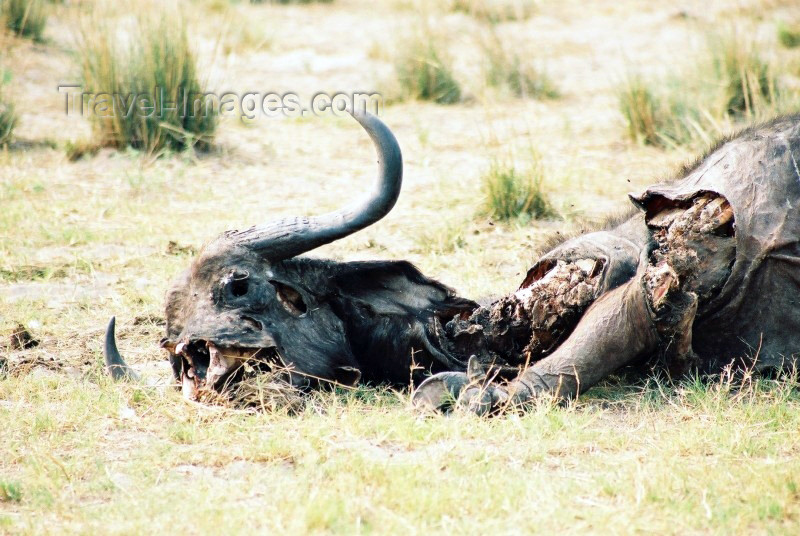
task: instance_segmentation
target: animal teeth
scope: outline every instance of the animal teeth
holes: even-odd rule
[[[189,378],[187,374],[184,374],[182,378],[182,394],[187,400],[196,401],[197,399],[197,388],[194,380]]]
[[[207,348],[209,352],[209,363],[206,375],[206,381],[208,385],[212,386],[223,376],[235,366],[236,360],[226,356],[212,343],[208,343]]]
[[[175,347],[175,354],[182,354],[185,348],[186,344],[187,343],[182,342],[180,343],[178,343]]]

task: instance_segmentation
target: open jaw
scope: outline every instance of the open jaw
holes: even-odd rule
[[[208,340],[194,340],[189,342],[181,342],[172,347],[164,346],[172,355],[176,375],[179,379],[183,396],[190,400],[198,400],[201,394],[210,392],[223,393],[234,387],[242,378],[245,371],[260,370],[269,370],[281,362],[275,347],[261,348],[250,348],[227,346],[222,346]]]

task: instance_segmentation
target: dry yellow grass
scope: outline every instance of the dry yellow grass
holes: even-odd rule
[[[799,406],[795,381],[699,385],[607,383],[568,409],[543,405],[527,416],[485,420],[462,416],[420,419],[407,408],[407,394],[368,389],[315,395],[297,416],[189,404],[164,384],[170,373],[156,342],[161,335],[163,295],[171,277],[188,264],[191,252],[221,231],[285,215],[319,213],[340,206],[374,176],[371,143],[351,120],[331,118],[222,120],[215,152],[198,158],[182,153],[158,159],[106,149],[72,164],[63,147],[89,136],[88,121],[66,115],[57,84],[75,81],[71,29],[83,2],[53,6],[45,46],[4,36],[1,63],[14,69],[11,87],[20,117],[15,144],[0,153],[0,330],[9,331],[22,321],[42,342],[32,350],[0,352],[11,362],[37,360],[28,373],[0,378],[0,533],[288,532],[319,533],[571,532],[576,533],[796,533],[800,517]],[[703,32],[720,19],[774,35],[774,20],[788,17],[791,3],[738,0],[680,9],[641,0],[593,4],[571,0],[539,5],[531,17],[498,23],[498,30],[521,50],[547,57],[547,72],[563,93],[557,100],[508,100],[485,89],[474,37],[486,22],[466,13],[441,10],[430,15],[449,38],[454,71],[473,98],[447,107],[413,101],[385,107],[382,116],[399,138],[406,160],[405,187],[396,209],[380,224],[314,253],[340,259],[406,259],[473,299],[514,289],[546,234],[583,227],[627,205],[625,193],[642,187],[694,154],[686,149],[661,150],[631,143],[617,103],[616,86],[632,64],[646,77],[677,56],[690,65],[703,49]],[[368,50],[410,29],[420,18],[406,3],[339,0],[328,5],[235,5],[240,24],[263,28],[271,47],[219,44],[219,1],[194,2],[188,30],[210,84],[218,90],[298,92],[304,99],[319,91],[374,88],[392,72],[392,61]],[[541,153],[551,199],[562,220],[504,225],[481,218],[481,175],[494,160],[532,148]],[[111,385],[100,368],[100,336],[110,315],[119,318],[120,350],[155,386]]]

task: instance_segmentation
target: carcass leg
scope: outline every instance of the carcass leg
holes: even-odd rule
[[[560,399],[572,398],[592,386],[615,370],[655,351],[660,341],[658,330],[652,319],[646,293],[641,278],[637,278],[605,294],[590,307],[568,339],[551,355],[531,366],[506,386],[507,397],[497,396],[498,408],[521,406],[539,396],[550,396]],[[468,400],[459,400],[459,406],[481,413],[487,411]]]
[[[480,414],[496,413],[510,408],[523,407],[537,397],[548,396],[567,399],[592,386],[613,371],[639,357],[652,352],[658,347],[660,340],[659,333],[653,321],[641,275],[598,298],[584,314],[570,335],[553,353],[529,367],[507,384],[494,383],[490,373],[488,378],[472,370],[467,373],[445,373],[433,376],[421,384],[411,400],[416,406],[424,409],[443,410],[449,409],[454,401],[457,408]],[[470,359],[470,369],[474,368],[477,359]]]
[[[605,261],[588,257],[571,261],[559,260],[545,261],[539,264],[519,290],[487,306],[478,308],[468,316],[456,316],[443,328],[444,342],[455,355],[471,355],[468,373],[452,372],[440,373],[426,380],[415,392],[414,405],[436,410],[448,408],[463,390],[472,392],[479,383],[483,385],[487,379],[509,379],[518,375],[521,369],[551,353],[571,332],[584,312],[600,294],[601,279]],[[488,375],[476,372],[484,365],[491,367]]]

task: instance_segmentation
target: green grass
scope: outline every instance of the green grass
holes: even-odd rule
[[[13,531],[36,532],[53,529],[53,520],[71,518],[59,531],[75,534],[113,529],[122,532],[198,531],[204,533],[224,525],[226,532],[357,533],[406,533],[409,527],[426,532],[549,532],[556,531],[591,532],[612,522],[624,532],[649,531],[660,533],[783,531],[800,512],[797,499],[800,474],[795,437],[800,421],[800,403],[794,382],[757,381],[743,386],[726,382],[666,384],[654,381],[628,388],[612,383],[602,385],[578,404],[563,409],[543,403],[523,417],[483,420],[464,415],[420,419],[406,408],[404,394],[366,390],[317,395],[297,416],[189,407],[174,391],[112,384],[101,378],[76,379],[50,372],[10,378],[0,384],[0,399],[11,403],[0,411],[4,426],[3,460],[13,460],[2,486],[13,497],[2,511]]]
[[[521,218],[530,219],[538,219],[553,216],[554,212],[550,203],[543,189],[545,178],[544,169],[540,157],[534,153],[528,169],[519,169],[512,164],[506,164],[495,161],[483,177],[483,186],[486,199],[484,210],[491,217],[504,221]]]
[[[751,117],[757,116],[758,111],[770,107],[777,99],[777,82],[772,65],[762,56],[760,47],[756,41],[748,39],[735,32],[710,37],[709,42],[711,50],[714,73],[722,89],[722,97],[725,110],[732,115]]]
[[[631,139],[640,143],[652,145],[660,145],[659,130],[663,118],[659,115],[661,111],[656,97],[653,90],[638,77],[627,80],[626,84],[618,91],[619,106],[628,126],[628,134]]]
[[[778,41],[781,45],[787,48],[795,48],[800,46],[800,25],[795,24],[791,25],[784,22],[778,23],[777,32]]]
[[[47,0],[1,0],[0,5],[0,9],[5,20],[6,27],[19,36],[30,38],[36,41],[42,41],[45,28],[47,23]]]
[[[22,493],[19,484],[12,482],[0,481],[0,502],[20,502],[22,498]]]
[[[708,57],[700,59],[692,68],[682,72],[673,72],[659,79],[647,80],[638,75],[628,76],[617,90],[619,108],[626,122],[629,138],[638,143],[666,148],[707,145],[730,129],[735,123],[765,118],[798,110],[798,91],[781,89],[778,82],[778,65],[765,59],[763,51],[756,42],[745,38],[734,31],[708,36]]]
[[[154,154],[167,149],[180,151],[188,147],[206,149],[211,145],[217,124],[217,110],[214,103],[204,96],[205,91],[200,82],[194,53],[189,45],[186,23],[178,10],[148,10],[143,8],[138,12],[133,30],[137,38],[127,45],[120,42],[113,24],[95,17],[85,20],[78,53],[84,92],[95,95],[95,99],[85,104],[89,111],[98,145],[120,148],[130,147]],[[138,105],[131,108],[129,96],[133,94],[139,95]]]
[[[638,143],[664,148],[676,148],[683,145],[698,145],[709,142],[723,134],[720,123],[726,124],[725,115],[715,112],[714,103],[710,102],[707,95],[700,95],[682,85],[678,79],[667,79],[651,85],[640,77],[631,77],[617,91],[619,107],[627,125],[627,134],[630,139]]]
[[[428,30],[416,34],[413,38],[402,41],[399,45],[399,52],[395,60],[395,74],[404,98],[430,101],[440,104],[453,104],[461,100],[462,94],[461,86],[454,76],[450,60],[444,46]]]

